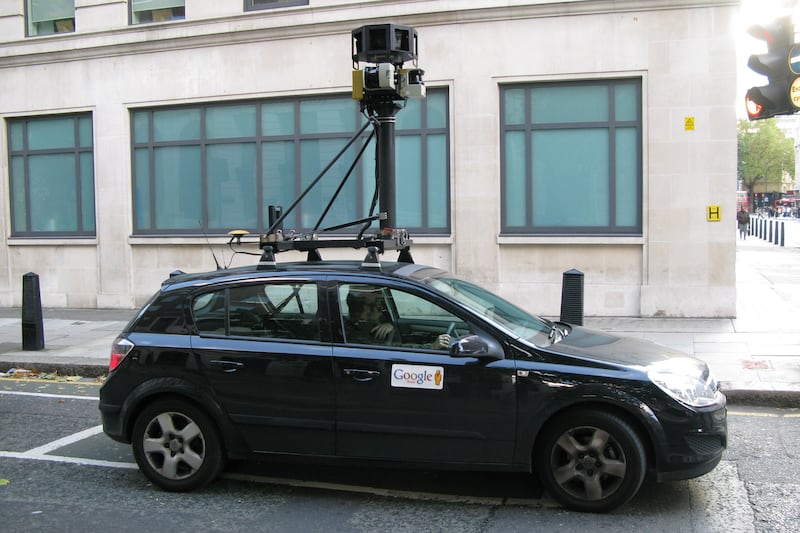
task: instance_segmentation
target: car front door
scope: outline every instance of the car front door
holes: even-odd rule
[[[334,451],[334,388],[330,342],[324,341],[321,332],[326,328],[320,324],[318,285],[310,280],[279,280],[234,286],[198,295],[193,302],[193,315],[199,334],[191,337],[192,347],[221,404],[237,426],[251,449],[255,451],[331,455]]]
[[[486,463],[510,463],[514,449],[516,406],[514,360],[472,357],[453,357],[448,350],[448,342],[471,335],[478,335],[497,354],[503,354],[500,344],[465,320],[435,302],[433,298],[400,288],[366,283],[340,283],[335,296],[343,327],[333,346],[334,366],[337,394],[337,454],[342,456],[427,462]]]

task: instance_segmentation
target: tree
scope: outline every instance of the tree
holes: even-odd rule
[[[793,140],[785,137],[784,133],[778,128],[774,119],[754,121],[740,120],[738,124],[738,178],[743,181],[743,186],[748,192],[749,206],[754,207],[753,195],[757,186],[765,192],[780,191],[784,177],[794,177],[795,156]]]

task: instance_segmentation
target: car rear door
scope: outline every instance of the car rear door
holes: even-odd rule
[[[334,390],[331,351],[325,318],[320,313],[318,284],[310,279],[281,279],[234,285],[195,296],[193,303],[193,316],[199,333],[191,337],[192,348],[217,397],[253,451],[329,455],[334,452]]]
[[[336,304],[332,314],[339,313],[343,327],[334,338],[333,352],[337,399],[337,456],[430,462],[483,463],[511,463],[514,449],[516,408],[514,360],[508,359],[497,360],[450,356],[449,350],[432,348],[433,342],[440,334],[449,332],[452,338],[474,334],[481,336],[497,352],[502,353],[501,345],[454,312],[436,303],[430,296],[399,287],[367,283],[341,283],[330,292]],[[351,291],[362,291],[366,288],[382,293],[385,308],[383,320],[393,322],[396,330],[393,338],[371,339],[349,334],[350,308],[348,297]]]

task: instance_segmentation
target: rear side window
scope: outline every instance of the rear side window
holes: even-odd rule
[[[274,283],[260,283],[234,287],[200,295],[193,300],[192,309],[195,324],[200,335],[267,338],[272,339],[320,341],[318,313],[318,291],[315,283],[293,282],[276,282]]]

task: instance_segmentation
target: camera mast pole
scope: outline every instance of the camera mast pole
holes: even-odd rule
[[[404,106],[405,100],[425,97],[425,88],[422,80],[423,70],[416,68],[417,54],[417,33],[413,27],[391,24],[364,26],[352,31],[352,58],[354,62],[353,81],[353,98],[361,102],[362,108],[376,122],[376,185],[378,189],[379,209],[381,213],[379,238],[391,239],[397,229],[396,206],[395,135],[397,114]],[[415,68],[404,69],[403,64],[407,61],[413,61]],[[359,62],[371,63],[362,69],[357,68]]]
[[[387,215],[379,221],[382,236],[391,235],[392,230],[397,228],[395,210],[396,212],[396,165],[395,146],[396,114],[401,108],[394,102],[386,102],[375,107],[375,119],[377,123],[376,134],[376,169],[379,192],[379,210]]]

